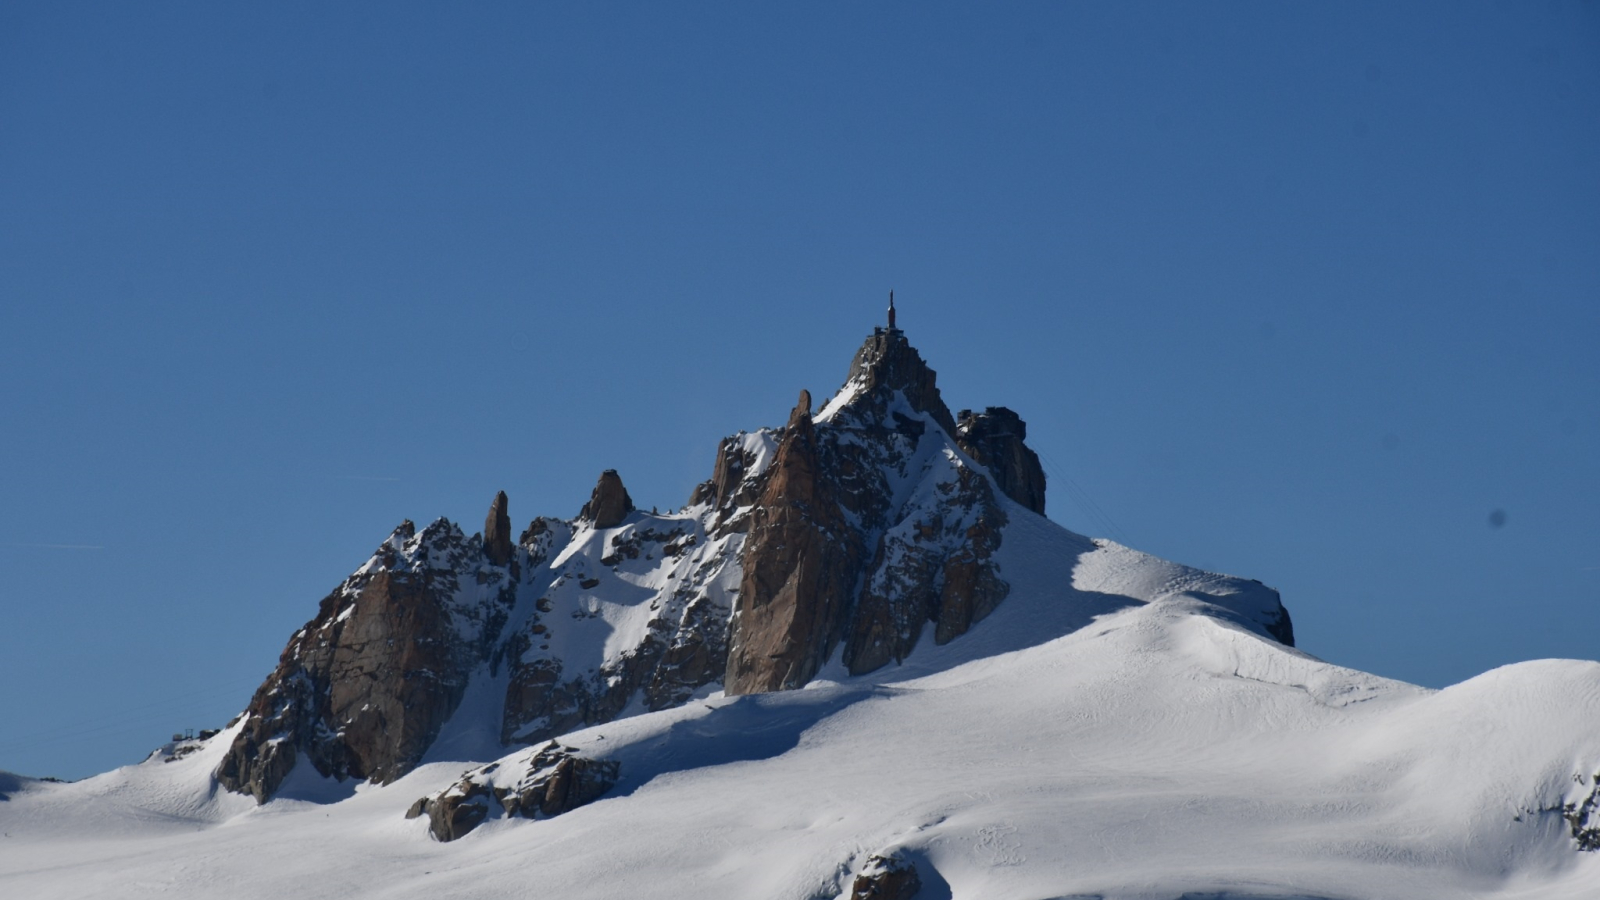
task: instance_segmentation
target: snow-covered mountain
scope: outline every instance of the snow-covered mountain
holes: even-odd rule
[[[930,370],[898,329],[877,329],[856,355],[842,389],[816,411],[805,391],[784,426],[724,438],[712,471],[684,508],[663,514],[636,509],[617,472],[606,472],[576,519],[537,518],[513,541],[506,495],[496,497],[480,535],[449,522],[400,525],[296,634],[244,713],[216,736],[164,746],[143,763],[68,785],[0,775],[0,884],[9,896],[455,896],[880,898],[1600,896],[1600,800],[1600,663],[1549,661],[1506,667],[1438,692],[1326,664],[1298,651],[1278,593],[1253,581],[1196,570],[1068,531],[1043,517],[1045,480],[1019,417],[1005,408],[950,414]]]

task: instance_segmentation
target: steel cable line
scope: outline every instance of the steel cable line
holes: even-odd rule
[[[1132,546],[1132,542],[1126,533],[1104,509],[1097,504],[1083,487],[1075,481],[1052,459],[1042,452],[1038,454],[1044,463],[1049,475],[1064,484],[1071,499],[1094,523],[1096,527],[1103,530],[1106,535],[1127,546]]]

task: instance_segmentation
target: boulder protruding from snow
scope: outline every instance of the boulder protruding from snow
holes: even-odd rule
[[[877,855],[870,857],[853,881],[849,900],[911,900],[921,889],[920,877],[912,864],[898,855],[892,854],[887,856]]]
[[[508,499],[505,491],[499,491],[495,497],[487,516],[484,528],[483,548],[485,557],[494,565],[503,566],[510,562],[512,554],[511,524],[508,512]]]
[[[986,467],[1003,493],[1018,503],[1041,515],[1045,513],[1045,474],[1037,454],[1025,444],[1026,424],[1016,413],[1005,407],[987,407],[981,414],[963,409],[957,416],[955,437],[961,448],[978,463]]]
[[[491,796],[489,787],[467,778],[452,786],[437,797],[420,801],[408,811],[408,818],[414,817],[413,812],[426,812],[429,819],[429,829],[435,839],[441,842],[449,842],[464,836],[488,818]]]
[[[507,817],[516,816],[533,819],[554,817],[595,801],[616,785],[621,765],[616,761],[587,758],[576,749],[552,741],[529,756],[525,765],[514,770],[497,762],[466,773],[462,780],[436,795],[419,799],[406,813],[408,819],[428,814],[430,833],[442,843],[458,839],[482,823],[497,809]]]
[[[603,471],[589,500],[582,509],[579,518],[591,521],[596,528],[612,528],[618,526],[635,507],[625,488],[618,472],[614,468]]]

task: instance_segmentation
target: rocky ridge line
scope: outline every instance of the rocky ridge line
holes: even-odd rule
[[[940,395],[935,374],[897,329],[877,329],[856,353],[842,389],[813,416],[810,393],[802,392],[784,427],[737,434],[719,442],[711,478],[696,488],[686,509],[662,515],[637,510],[616,470],[605,470],[576,519],[535,518],[513,544],[506,494],[496,494],[479,537],[440,519],[419,532],[407,521],[320,606],[316,617],[292,637],[275,670],[254,696],[216,776],[225,787],[268,800],[299,760],[326,777],[392,781],[414,768],[432,745],[450,730],[480,731],[482,723],[452,722],[469,684],[495,684],[501,745],[536,744],[638,709],[669,709],[720,685],[730,695],[804,686],[835,652],[854,675],[906,659],[927,632],[941,645],[960,636],[998,607],[1010,590],[994,560],[1011,517],[1043,511],[1045,479],[1019,416],[1000,406],[952,417]],[[1286,611],[1271,633],[1292,644]]]

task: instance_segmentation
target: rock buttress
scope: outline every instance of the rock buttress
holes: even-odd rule
[[[1014,411],[1004,407],[987,407],[984,412],[975,414],[963,409],[958,415],[954,436],[964,452],[989,470],[1000,490],[1011,499],[1041,515],[1045,513],[1046,477],[1037,454],[1025,444],[1026,425]]]
[[[799,688],[811,679],[839,641],[861,567],[861,538],[844,516],[831,480],[820,470],[817,434],[810,415],[811,395],[803,390],[787,424],[752,519],[743,554],[743,573],[731,633],[724,689],[731,695]]]
[[[222,786],[267,801],[302,755],[324,777],[365,779],[388,784],[414,768],[459,704],[469,676],[504,623],[515,591],[505,570],[478,570],[485,581],[471,590],[475,597],[464,602],[459,573],[474,571],[482,548],[443,519],[418,534],[409,521],[396,530],[369,563],[321,602],[317,616],[293,636],[272,675],[257,690],[245,712],[245,722],[215,773]]]

